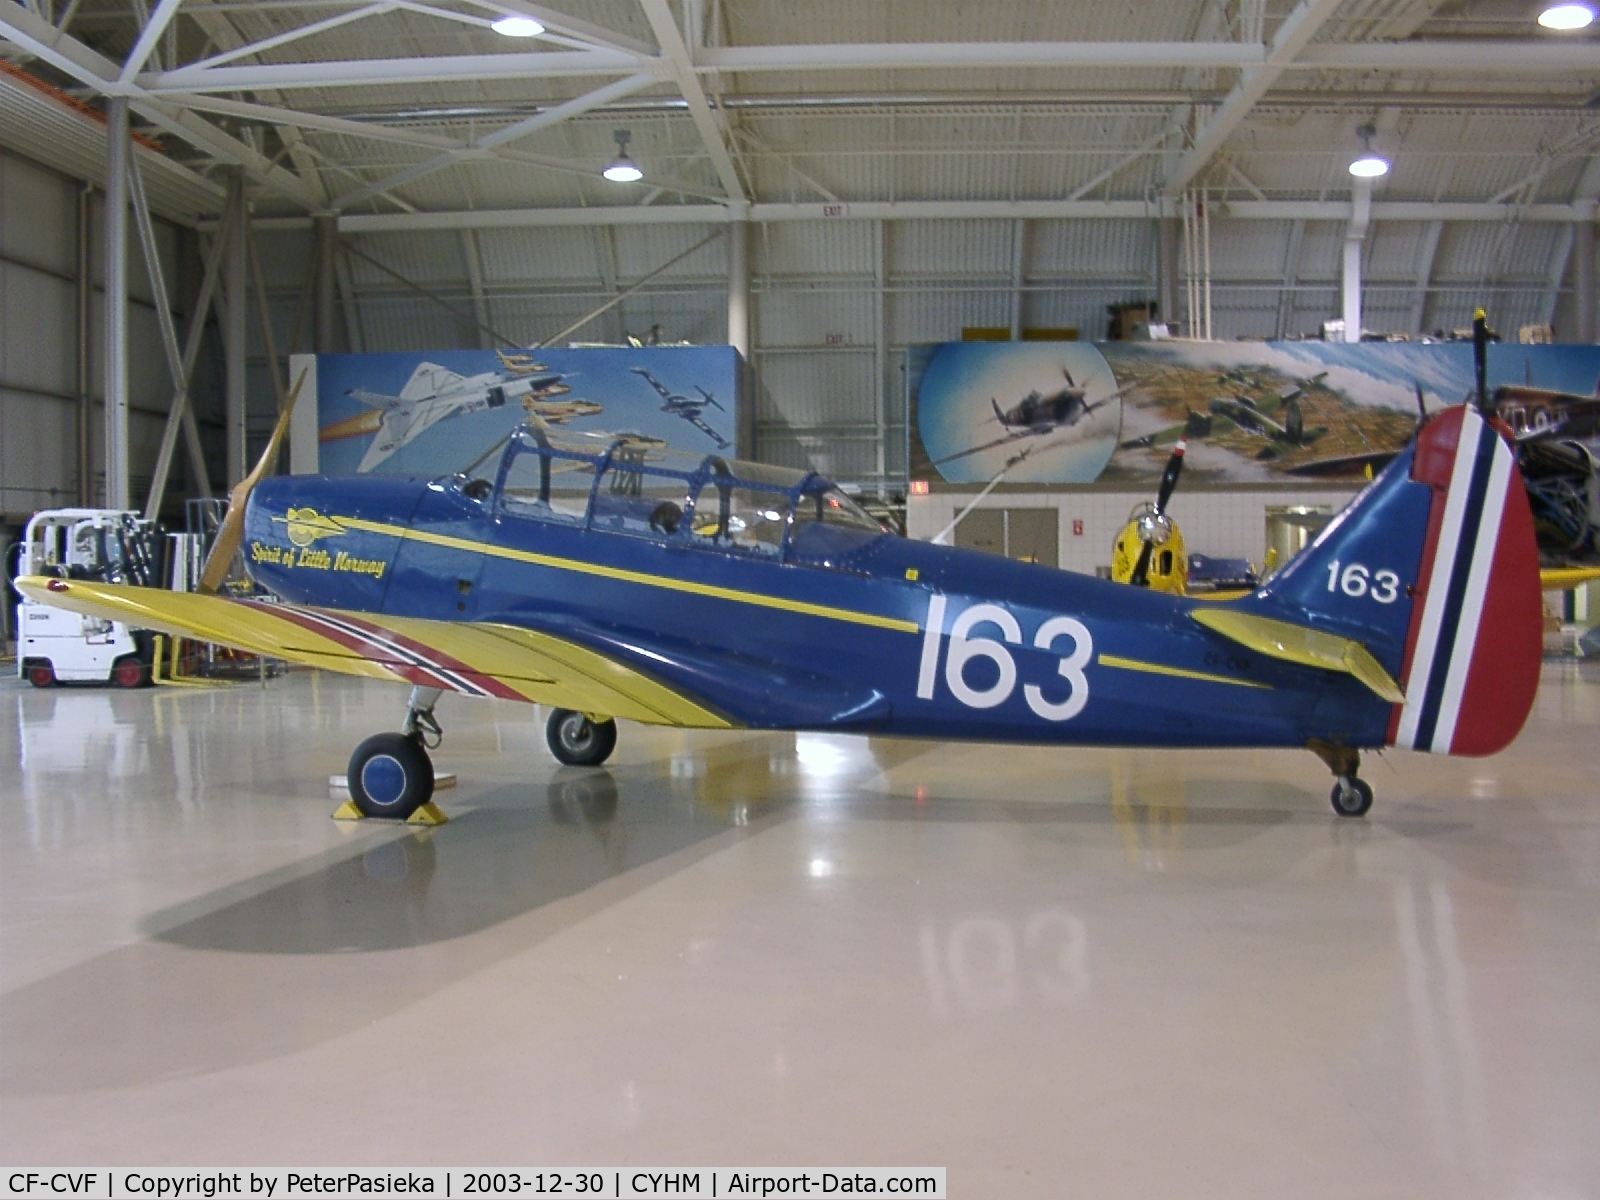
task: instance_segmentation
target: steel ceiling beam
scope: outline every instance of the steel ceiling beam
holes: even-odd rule
[[[404,231],[716,223],[744,218],[754,222],[983,219],[1146,220],[1171,213],[1170,205],[1139,200],[1061,201],[932,201],[889,203],[815,204],[752,203],[746,217],[736,215],[736,207],[717,204],[446,211],[340,215],[339,231],[354,234]],[[1595,207],[1578,203],[1523,206],[1481,203],[1373,202],[1370,209],[1372,221],[1447,221],[1571,223],[1595,220]],[[1236,220],[1291,220],[1350,221],[1353,205],[1346,201],[1256,201],[1212,202],[1218,216]],[[308,229],[310,218],[258,218],[254,224],[261,230]]]
[[[483,156],[497,147],[505,145],[606,103],[653,85],[655,81],[650,74],[640,74],[617,81],[502,128],[457,148],[446,151],[422,163],[416,164],[337,198],[334,202],[335,209],[342,210],[421,177],[470,158]]]
[[[225,162],[245,168],[254,180],[307,208],[318,207],[316,198],[298,177],[269,161],[254,149],[187,110],[153,99],[137,86],[120,83],[120,66],[17,5],[0,5],[0,35],[104,96],[128,96],[132,109],[197,148]]]
[[[184,66],[184,70],[204,69],[209,70],[241,58],[262,53],[280,46],[370,17],[393,11],[398,6],[391,0],[380,0],[380,2],[354,9],[253,42],[248,42],[203,60]],[[125,70],[123,82],[128,82],[132,75]]]
[[[120,84],[127,85],[142,68],[154,50],[160,38],[176,15],[182,0],[161,0],[146,23],[117,78]]]
[[[1318,30],[1341,5],[1344,0],[1302,0],[1279,27],[1261,65],[1245,72],[1197,136],[1192,147],[1177,164],[1163,185],[1163,191],[1168,197],[1176,196],[1197,176],[1288,66],[1307,45]]]
[[[725,191],[732,202],[745,202],[747,196],[723,137],[719,123],[712,111],[696,74],[689,50],[676,24],[667,0],[639,0],[660,45],[662,58],[668,66],[688,105],[689,112]]]
[[[1296,54],[1284,56],[1258,44],[1219,42],[928,43],[848,44],[817,46],[750,46],[707,48],[693,52],[689,69],[692,73],[802,71],[878,68],[955,70],[1021,66],[1075,68],[1221,68],[1270,70],[1273,80],[1286,70],[1312,69],[1371,70],[1394,72],[1465,71],[1561,73],[1600,70],[1600,42],[1559,43],[1511,41],[1407,42],[1400,45],[1327,43],[1301,46]],[[648,68],[663,78],[676,78],[681,66],[661,57],[603,49],[216,66],[195,65],[141,74],[128,84],[156,94],[352,86],[629,74]]]
[[[187,66],[174,71],[146,73],[135,82],[150,95],[176,95],[193,92],[239,91],[266,88],[281,90],[375,85],[631,74],[652,68],[652,60],[610,51],[560,51],[281,63],[207,68]]]

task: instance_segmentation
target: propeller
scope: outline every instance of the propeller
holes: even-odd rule
[[[1148,587],[1148,571],[1154,547],[1160,542],[1165,542],[1170,532],[1170,523],[1165,516],[1165,510],[1180,476],[1186,451],[1186,438],[1179,438],[1164,470],[1152,514],[1139,520],[1138,529],[1143,544],[1140,555],[1129,581],[1133,586]]]
[[[303,370],[292,386],[266,448],[252,471],[233,488],[225,516],[206,560],[197,590],[201,594],[215,594],[225,579],[242,540],[245,511],[250,493],[263,477],[274,468],[283,441],[287,434],[293,409],[310,368]]]

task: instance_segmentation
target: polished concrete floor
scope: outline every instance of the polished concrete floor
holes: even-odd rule
[[[1397,754],[1367,764],[1378,805],[1362,822],[1332,815],[1325,771],[1308,753],[1053,751],[805,735],[685,734],[627,726],[607,770],[558,769],[531,708],[446,698],[440,768],[460,774],[440,830],[331,822],[326,783],[360,738],[398,722],[403,691],[310,673],[225,689],[124,693],[0,685],[0,903],[0,1158],[13,1164],[239,1166],[947,1166],[951,1197],[1494,1197],[1561,1200],[1600,1196],[1600,667],[1549,664],[1535,717],[1513,751],[1483,762]]]

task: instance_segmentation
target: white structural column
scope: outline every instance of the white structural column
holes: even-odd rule
[[[1577,257],[1573,273],[1575,293],[1575,340],[1581,343],[1590,344],[1597,342],[1596,313],[1596,283],[1594,225],[1591,220],[1574,224],[1572,253]]]
[[[131,507],[129,452],[129,389],[127,319],[127,296],[128,160],[130,153],[128,102],[125,97],[112,97],[107,106],[108,156],[105,212],[104,329],[104,396],[105,506],[123,511]]]
[[[336,258],[338,250],[338,230],[336,217],[321,213],[313,220],[314,256],[316,267],[313,349],[317,353],[331,353],[335,350],[336,282]]]
[[[1177,318],[1179,245],[1182,229],[1181,220],[1164,213],[1156,218],[1157,300],[1159,321],[1175,324]]]
[[[91,335],[92,259],[90,250],[92,197],[93,186],[85,182],[77,192],[76,215],[76,313],[75,376],[77,400],[77,496],[80,507],[92,507],[95,502],[91,480],[92,468],[91,433],[92,412],[89,339]]]
[[[1367,180],[1355,180],[1352,192],[1352,213],[1344,243],[1342,271],[1343,315],[1346,342],[1359,342],[1361,338],[1362,316],[1361,277],[1364,242],[1371,215],[1371,183]]]
[[[748,362],[751,353],[750,336],[750,277],[749,248],[750,226],[748,221],[736,220],[729,226],[727,340]]]
[[[873,223],[874,297],[874,406],[876,426],[876,473],[881,494],[887,494],[886,443],[887,439],[888,355],[887,287],[887,255],[885,222],[880,220]]]
[[[1011,316],[1010,323],[1011,341],[1022,341],[1025,300],[1024,288],[1026,268],[1027,238],[1028,232],[1027,221],[1020,218],[1013,222],[1012,260],[1011,267]]]
[[[232,218],[224,235],[228,238],[224,275],[225,307],[223,336],[225,365],[225,427],[227,483],[230,488],[241,480],[247,472],[246,368],[247,266],[246,219],[243,172],[236,168],[229,171],[228,204]]]

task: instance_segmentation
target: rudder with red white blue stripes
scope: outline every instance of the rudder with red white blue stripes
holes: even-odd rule
[[[1427,530],[1416,578],[1400,683],[1407,700],[1394,708],[1389,726],[1388,744],[1437,753],[1484,756],[1502,749],[1518,735],[1530,711],[1538,685],[1542,650],[1542,607],[1538,557],[1530,508],[1512,448],[1496,426],[1468,405],[1449,409],[1428,422],[1419,435],[1411,465],[1411,479],[1433,490]]]

